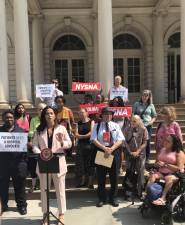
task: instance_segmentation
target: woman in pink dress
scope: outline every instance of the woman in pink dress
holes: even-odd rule
[[[164,143],[167,137],[171,134],[173,134],[177,136],[183,144],[183,139],[181,129],[179,125],[175,120],[176,120],[176,112],[174,107],[163,107],[159,113],[162,120],[157,129],[156,136],[156,143],[155,141],[156,147],[155,145],[157,156],[156,154],[156,159],[161,150],[164,146]]]
[[[180,139],[173,134],[170,134],[164,141],[164,149],[163,147],[158,155],[158,157],[156,163],[157,170],[156,171],[151,173],[149,179],[147,187],[149,183],[153,183],[157,180],[160,179],[164,179],[165,181],[165,186],[161,197],[154,201],[153,200],[153,204],[160,205],[165,205],[166,201],[166,196],[169,191],[174,183],[178,181],[178,179],[175,175],[176,172],[184,172],[185,155],[183,149]]]

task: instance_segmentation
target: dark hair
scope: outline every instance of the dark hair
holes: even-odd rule
[[[56,103],[58,99],[62,99],[63,103],[65,104],[66,103],[66,99],[61,95],[57,96],[55,98],[55,103]]]
[[[6,114],[12,114],[14,117],[14,111],[10,109],[7,110],[2,113],[2,120],[4,121]]]
[[[183,146],[181,141],[176,135],[172,134],[168,135],[172,138],[172,152],[176,152],[179,153],[180,151],[184,151]]]
[[[105,99],[104,95],[100,94],[97,94],[95,97],[95,104],[96,102],[97,95],[98,96],[102,97],[101,98],[101,102],[102,104],[105,100]]]
[[[48,109],[52,109],[54,112],[56,116],[57,111],[56,113],[56,109],[50,106],[46,106],[42,111],[40,120],[40,124],[37,128],[37,132],[39,133],[43,131],[44,131],[44,130],[47,126],[47,122],[45,117],[46,115],[46,113]],[[56,121],[55,122],[56,124]]]
[[[91,100],[93,100],[93,96],[90,94],[85,94],[84,97],[84,99],[89,98]]]
[[[15,119],[17,119],[21,117],[22,115],[16,110],[20,107],[18,106],[22,106],[24,109],[25,110],[25,108],[23,104],[20,103],[16,105],[14,111],[14,115]],[[26,115],[26,114],[24,111],[23,116],[24,118]]]
[[[113,103],[114,105],[114,100],[117,99],[118,99],[117,103],[118,101],[118,107],[123,107],[124,106],[124,102],[122,98],[119,96],[117,97],[116,97],[112,100],[110,101],[109,106],[113,107],[114,106]]]

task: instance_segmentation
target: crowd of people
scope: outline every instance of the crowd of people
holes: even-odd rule
[[[102,207],[107,201],[106,188],[106,175],[109,174],[111,188],[108,198],[109,203],[116,208],[119,204],[117,200],[118,178],[119,173],[123,171],[125,162],[125,171],[130,171],[134,167],[137,175],[136,184],[138,197],[142,197],[145,192],[145,165],[149,163],[152,127],[158,116],[160,117],[160,122],[157,128],[155,142],[157,170],[149,175],[148,183],[147,185],[159,178],[165,178],[166,184],[162,196],[153,203],[160,205],[165,203],[166,196],[173,184],[178,179],[175,175],[176,171],[184,172],[185,156],[183,148],[183,139],[181,129],[179,125],[176,121],[176,113],[174,108],[170,106],[162,107],[157,115],[155,107],[152,101],[152,93],[149,89],[143,91],[139,100],[134,103],[131,117],[115,117],[111,107],[123,107],[129,105],[128,96],[128,89],[122,85],[122,80],[121,76],[116,76],[114,85],[108,93],[107,98],[100,93],[96,94],[94,101],[92,95],[86,94],[84,98],[84,104],[105,104],[105,106],[99,113],[89,114],[86,108],[79,108],[79,112],[78,120],[75,120],[72,110],[66,106],[65,98],[62,91],[58,90],[58,79],[51,80],[55,85],[55,91],[52,98],[40,99],[44,102],[38,104],[37,109],[37,116],[31,118],[23,104],[17,104],[14,110],[5,110],[2,115],[3,125],[0,129],[0,132],[16,132],[20,133],[24,132],[28,133],[28,153],[8,152],[0,152],[0,196],[3,212],[8,211],[8,193],[10,178],[11,176],[15,192],[15,199],[18,210],[22,216],[27,213],[27,207],[25,190],[26,178],[29,172],[32,179],[32,184],[28,192],[32,192],[38,188],[37,178],[40,182],[41,198],[43,217],[42,225],[47,225],[46,215],[46,176],[39,172],[37,156],[35,155],[41,153],[43,149],[49,148],[54,154],[59,153],[59,164],[60,172],[56,174],[50,174],[55,186],[59,214],[59,218],[64,224],[64,214],[66,210],[65,181],[67,169],[66,156],[72,157],[75,150],[75,161],[76,187],[86,187],[93,189],[93,182],[96,174],[98,184],[97,193],[98,198],[97,207]],[[95,163],[97,155],[103,153],[105,159],[112,159],[109,166]]]

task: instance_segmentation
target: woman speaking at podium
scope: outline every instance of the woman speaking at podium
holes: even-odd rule
[[[55,112],[53,108],[48,106],[43,109],[41,116],[41,122],[37,129],[33,139],[33,153],[41,153],[42,150],[47,149],[51,149],[52,153],[63,153],[65,149],[69,149],[72,145],[69,136],[65,127],[57,124],[56,120],[56,116]],[[64,214],[66,210],[66,206],[65,185],[65,176],[67,171],[67,167],[66,163],[65,156],[61,154],[59,157],[59,166],[60,172],[56,174],[54,173],[49,174],[50,181],[52,177],[56,191],[56,194],[59,213],[59,217],[58,219],[64,223]],[[47,211],[46,186],[46,174],[40,173],[37,166],[37,172],[40,180],[41,196],[41,203],[42,207],[43,217],[44,218]],[[46,220],[43,221],[43,225],[47,224]]]

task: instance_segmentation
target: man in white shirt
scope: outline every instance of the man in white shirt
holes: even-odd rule
[[[115,98],[119,96],[123,99],[124,102],[127,102],[128,100],[128,89],[125,87],[121,85],[122,80],[121,76],[115,76],[114,86],[111,88],[108,94],[108,96],[109,100],[113,100]]]
[[[113,161],[111,168],[105,167],[106,166],[97,165],[98,193],[98,198],[99,200],[97,204],[97,207],[102,207],[104,203],[105,205],[106,199],[106,192],[105,188],[106,180],[106,174],[109,173],[111,188],[109,198],[109,202],[112,206],[116,207],[119,206],[118,202],[116,201],[118,185],[118,176],[120,160],[120,147],[125,139],[119,125],[112,121],[113,116],[113,112],[107,107],[102,109],[102,122],[95,124],[91,135],[91,139],[92,143],[96,146],[97,150],[100,151],[104,152],[105,156],[105,157],[109,157],[109,155],[113,155],[114,156]]]
[[[42,100],[49,106],[51,106],[55,108],[56,106],[55,101],[55,97],[58,96],[63,96],[63,92],[62,91],[58,89],[59,84],[58,79],[52,79],[51,82],[53,84],[55,84],[55,89],[53,93],[52,97],[47,97]]]

